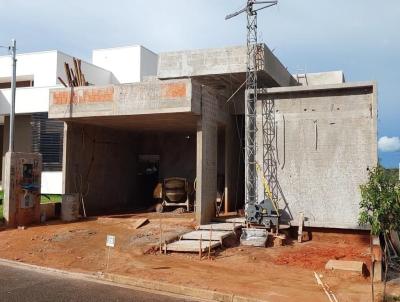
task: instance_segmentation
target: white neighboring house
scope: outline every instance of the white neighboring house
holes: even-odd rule
[[[64,66],[65,61],[73,68],[73,57],[57,50],[21,54],[17,54],[17,76],[15,134],[15,151],[28,152],[34,151],[42,153],[43,159],[42,186],[40,191],[44,194],[62,194],[63,122],[48,120],[47,115],[49,107],[49,90],[58,87],[63,87],[58,77],[67,82]],[[93,50],[93,63],[82,61],[82,71],[90,85],[102,85],[137,82],[142,80],[144,76],[155,76],[157,72],[157,66],[158,56],[140,45],[124,47],[98,50]],[[11,88],[12,61],[10,56],[0,56],[0,149],[3,155],[8,151],[9,125],[9,116],[11,104]]]
[[[158,63],[158,55],[144,47],[139,45],[134,45],[132,46],[119,47],[104,49],[95,49],[92,53],[92,63],[96,65],[112,72],[119,83],[128,83],[141,82],[147,76],[156,76]]]

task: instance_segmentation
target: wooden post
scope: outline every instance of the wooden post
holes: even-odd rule
[[[298,242],[301,243],[302,241],[303,226],[304,220],[304,213],[302,212],[300,212],[299,217],[298,235]]]
[[[162,254],[162,220],[160,219],[159,227],[160,231],[160,239],[159,243],[160,247],[159,246],[160,250],[160,254]]]
[[[208,255],[208,259],[210,259],[211,250],[212,236],[212,225],[210,225],[210,231],[209,242]]]
[[[202,255],[202,234],[200,234],[199,250],[199,258],[201,261]]]

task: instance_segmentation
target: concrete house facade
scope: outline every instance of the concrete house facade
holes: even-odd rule
[[[65,122],[63,150],[63,192],[84,194],[88,215],[128,207],[147,208],[151,199],[153,179],[147,177],[143,170],[152,167],[157,171],[157,178],[179,176],[197,184],[193,194],[197,222],[205,224],[215,216],[215,201],[218,191],[225,193],[225,212],[233,211],[244,207],[243,121],[245,92],[243,86],[246,75],[246,47],[229,47],[226,48],[159,53],[157,77],[144,77],[137,83],[54,89],[50,93],[49,118]],[[345,83],[343,73],[306,75],[302,80],[291,75],[266,46],[262,44],[261,53],[264,63],[259,72],[258,124],[257,151],[259,164],[263,164],[262,112],[261,107],[264,99],[273,99],[276,119],[276,153],[280,191],[280,207],[284,213],[282,218],[295,226],[299,212],[304,212],[307,226],[318,227],[356,229],[360,196],[358,186],[367,179],[367,169],[377,164],[376,130],[377,126],[376,85],[372,83]],[[263,188],[260,180],[258,185],[259,199],[263,199]],[[238,89],[234,99],[229,97]]]

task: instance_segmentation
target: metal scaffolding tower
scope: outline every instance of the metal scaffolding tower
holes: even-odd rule
[[[257,204],[257,173],[256,150],[256,136],[257,130],[256,119],[257,87],[257,72],[264,62],[264,58],[259,51],[263,49],[257,44],[257,12],[261,10],[277,4],[277,1],[263,1],[247,0],[246,7],[236,12],[226,16],[226,20],[234,17],[242,13],[246,12],[247,16],[247,62],[246,85],[245,137],[246,173],[246,206]],[[270,181],[272,175],[276,175],[276,163],[275,166],[275,173],[269,175],[270,168],[266,168],[271,162],[271,155],[266,156],[265,152],[273,151],[273,141],[275,133],[275,117],[271,111],[271,102],[266,100],[267,105],[263,106],[268,114],[265,114],[266,120],[262,125],[268,127],[263,130],[263,143],[264,151],[263,155],[264,161],[264,175],[268,175],[267,179],[271,187],[276,187]],[[271,131],[274,133],[272,138]]]

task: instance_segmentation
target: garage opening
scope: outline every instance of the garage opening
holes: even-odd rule
[[[69,122],[67,128],[65,168],[65,188],[68,193],[80,193],[83,197],[87,216],[126,213],[134,211],[155,211],[157,206],[165,200],[164,191],[165,181],[169,179],[180,179],[184,181],[185,196],[180,192],[178,187],[173,187],[169,199],[173,199],[172,195],[176,195],[179,202],[189,201],[190,209],[193,210],[195,197],[194,184],[196,176],[196,117],[187,119],[185,126],[171,123],[157,129],[136,124],[129,127],[119,127],[107,120],[97,119],[96,124]],[[164,205],[162,211],[171,211],[178,207]],[[131,124],[126,121],[125,126]]]

